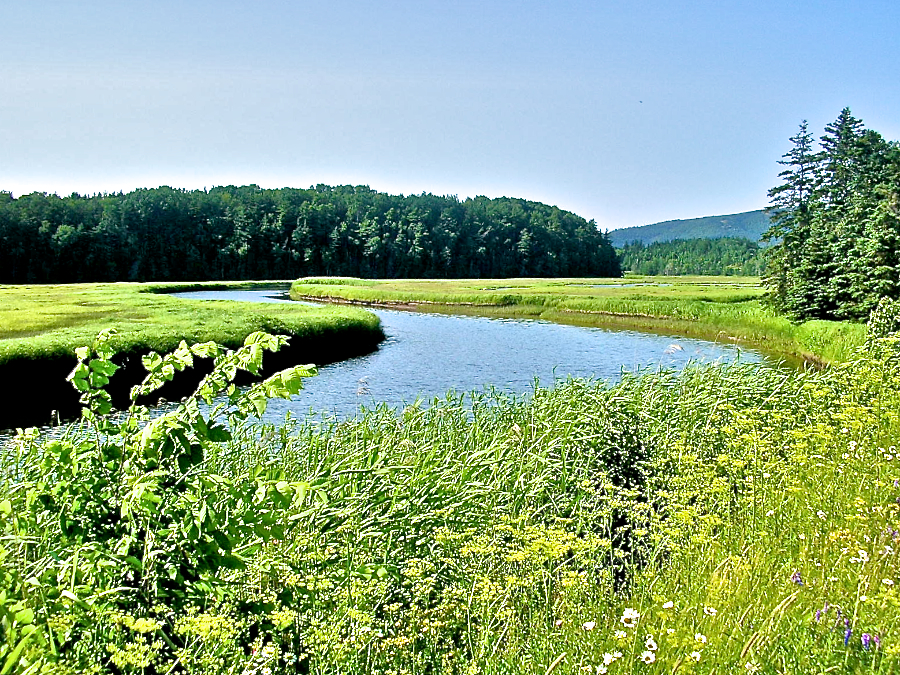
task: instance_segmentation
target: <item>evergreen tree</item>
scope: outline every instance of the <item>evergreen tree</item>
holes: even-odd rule
[[[897,205],[900,188],[900,147],[867,128],[845,108],[834,122],[826,126],[818,154],[812,152],[810,135],[804,122],[798,135],[790,139],[794,146],[781,162],[787,169],[779,174],[783,183],[769,192],[774,223],[765,236],[775,244],[769,251],[767,272],[764,279],[775,307],[798,320],[813,318],[864,320],[881,297],[897,298],[900,293],[900,270],[898,266]]]
[[[764,233],[762,240],[772,244],[768,252],[764,282],[776,307],[783,311],[788,311],[792,286],[796,283],[804,244],[811,234],[811,202],[816,184],[817,168],[819,159],[813,149],[813,135],[809,132],[807,120],[802,120],[797,134],[789,139],[794,146],[777,162],[786,168],[779,173],[782,184],[769,190],[771,227]]]

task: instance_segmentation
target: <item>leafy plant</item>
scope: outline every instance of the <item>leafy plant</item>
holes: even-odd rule
[[[131,393],[132,405],[126,414],[114,416],[106,386],[116,371],[108,330],[99,335],[92,348],[77,349],[78,363],[68,378],[82,394],[84,425],[62,438],[40,443],[34,433],[20,431],[16,440],[21,460],[16,488],[0,506],[4,528],[19,553],[18,566],[26,581],[6,571],[1,601],[8,659],[22,667],[36,614],[44,631],[43,642],[53,648],[44,657],[80,662],[87,658],[84,645],[100,641],[118,668],[136,664],[145,669],[167,664],[163,672],[183,662],[184,632],[176,629],[175,619],[246,599],[231,572],[243,569],[261,545],[283,536],[290,525],[279,514],[288,504],[299,508],[314,492],[308,484],[285,482],[271,465],[256,466],[242,474],[222,475],[210,470],[206,453],[230,440],[234,430],[250,417],[263,414],[270,397],[289,398],[301,389],[302,378],[316,374],[313,366],[290,367],[242,391],[231,382],[240,370],[259,375],[265,352],[284,346],[287,338],[260,333],[249,334],[242,348],[232,352],[213,343],[182,344],[167,356],[151,353],[142,359],[149,374]],[[213,358],[214,367],[191,396],[174,410],[151,419],[149,411],[133,401],[157,389],[199,358]],[[113,637],[151,635],[140,650],[97,635],[97,624],[107,624]],[[67,616],[62,626],[54,619]]]

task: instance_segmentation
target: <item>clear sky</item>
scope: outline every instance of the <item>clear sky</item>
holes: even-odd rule
[[[612,229],[671,219],[739,212],[764,207],[779,170],[777,162],[804,117],[817,134],[845,107],[891,140],[900,138],[900,0],[480,0],[404,0],[392,2],[234,0],[93,0],[89,2],[0,0],[0,190],[89,194],[163,185],[188,188],[254,183],[265,187],[358,184],[389,192],[523,197],[558,205]]]

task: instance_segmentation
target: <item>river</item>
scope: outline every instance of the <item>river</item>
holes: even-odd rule
[[[697,339],[657,335],[634,331],[570,326],[539,320],[504,319],[377,309],[371,309],[381,320],[387,339],[372,354],[321,367],[317,376],[306,380],[301,395],[290,401],[272,401],[264,421],[279,422],[289,410],[295,417],[305,417],[311,413],[332,413],[342,418],[354,415],[362,405],[371,407],[383,402],[398,408],[418,401],[427,402],[450,391],[464,393],[492,386],[507,393],[524,394],[531,390],[536,381],[545,386],[569,376],[615,380],[624,372],[642,369],[680,368],[691,361],[730,361],[757,362],[769,359],[753,351]],[[267,290],[176,292],[177,297],[260,302],[291,302],[282,291]]]

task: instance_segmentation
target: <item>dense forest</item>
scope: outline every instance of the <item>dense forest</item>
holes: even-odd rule
[[[476,197],[462,201],[453,196],[393,196],[360,186],[267,190],[253,185],[188,191],[164,187],[107,195],[62,197],[37,193],[14,198],[9,192],[0,192],[0,283],[47,283],[51,282],[284,279],[313,275],[344,275],[385,278],[421,277],[441,278],[595,276],[621,276],[619,261],[607,237],[592,222],[558,208],[521,199]]]
[[[763,209],[742,213],[665,221],[641,226],[618,229],[609,232],[610,240],[614,247],[619,248],[638,241],[646,245],[654,243],[683,239],[742,238],[758,241],[770,225],[770,217]]]
[[[826,126],[817,151],[806,121],[801,123],[798,133],[790,139],[792,146],[780,162],[785,168],[779,175],[783,183],[769,191],[774,222],[765,237],[776,244],[770,248],[764,280],[775,307],[795,319],[862,319],[867,317],[881,297],[900,298],[900,143],[886,140],[878,132],[868,129],[846,107],[834,122]]]
[[[765,265],[764,249],[748,238],[729,238],[676,240],[645,245],[638,241],[618,249],[624,270],[643,275],[727,275],[760,276]]]

